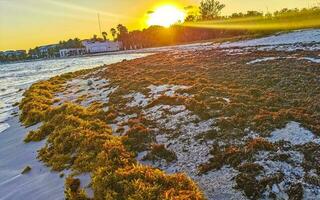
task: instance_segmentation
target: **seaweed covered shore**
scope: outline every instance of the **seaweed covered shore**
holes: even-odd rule
[[[134,158],[135,148],[130,149],[129,147],[138,146],[143,146],[141,139],[145,140],[151,137],[148,132],[148,129],[137,123],[130,130],[127,137],[114,136],[109,125],[116,115],[113,110],[107,111],[103,110],[103,103],[95,101],[87,107],[82,106],[76,103],[68,102],[64,102],[60,105],[56,105],[61,100],[54,98],[55,94],[64,90],[66,81],[81,75],[86,75],[93,70],[84,70],[77,72],[67,74],[34,84],[24,95],[25,97],[19,106],[22,111],[19,119],[27,126],[42,122],[43,123],[38,130],[30,132],[25,139],[25,142],[40,141],[48,137],[47,143],[39,152],[39,159],[58,172],[67,169],[72,169],[71,175],[67,177],[65,195],[67,199],[91,199],[87,195],[84,189],[80,188],[80,180],[72,177],[84,173],[90,173],[92,180],[89,187],[93,190],[94,199],[141,199],[145,198],[150,199],[171,199],[175,198],[180,199],[202,199],[203,195],[197,187],[189,178],[182,174],[169,175],[157,169],[150,167],[138,164]],[[141,144],[137,145],[139,140]]]
[[[46,145],[39,151],[38,158],[55,171],[70,170],[65,186],[65,194],[68,199],[258,199],[316,199],[320,197],[320,101],[320,90],[319,43],[296,43],[288,45],[278,45],[258,47],[232,46],[221,48],[192,48],[159,53],[142,58],[60,76],[34,84],[25,94],[20,106],[21,112],[20,119],[27,126],[41,122],[41,126],[27,135],[24,142],[46,141]],[[84,188],[77,177],[82,174],[90,174],[90,181]]]

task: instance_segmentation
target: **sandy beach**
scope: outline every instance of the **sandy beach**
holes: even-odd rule
[[[319,109],[320,87],[320,29],[313,29],[280,34],[258,39],[219,44],[205,43],[149,50],[154,53],[145,57],[123,61],[63,77],[45,80],[34,84],[25,94],[19,109],[15,107],[12,113],[19,113],[22,124],[16,114],[4,121],[10,126],[0,134],[0,199],[64,199],[66,188],[65,181],[66,177],[79,178],[81,185],[76,191],[68,190],[72,195],[82,195],[99,199],[98,194],[120,193],[122,189],[105,185],[112,179],[118,183],[128,180],[130,188],[138,187],[132,183],[131,176],[137,176],[133,165],[141,166],[138,171],[150,170],[150,174],[159,173],[163,182],[171,184],[180,177],[188,186],[179,186],[180,195],[182,190],[190,197],[197,197],[202,191],[205,198],[212,200],[229,199],[293,199],[302,194],[303,199],[320,199],[319,159],[320,153],[320,116]],[[107,165],[119,163],[122,167],[109,169]],[[27,165],[31,167],[31,171],[25,174],[21,174]],[[133,191],[126,191],[129,197],[135,197]],[[120,155],[121,161],[117,160],[110,155]],[[25,129],[22,123],[32,126]],[[83,163],[89,164],[87,168],[83,167]],[[115,148],[117,153],[110,153]],[[145,178],[138,178],[142,183]],[[156,177],[154,183],[161,178]],[[253,187],[259,188],[252,192]],[[34,101],[36,105],[29,106]],[[308,155],[314,153],[312,158]]]
[[[12,117],[7,122],[11,127],[0,134],[0,141],[1,171],[0,176],[1,188],[0,186],[1,199],[44,199],[50,196],[50,199],[64,199],[63,190],[64,192],[64,179],[59,177],[59,172],[53,172],[37,160],[37,150],[41,148],[45,143],[45,141],[26,144],[23,142],[24,138],[29,131],[37,129],[38,125],[28,128],[24,128],[20,123],[18,117]],[[32,170],[29,174],[23,175],[21,173],[26,166],[31,166]]]

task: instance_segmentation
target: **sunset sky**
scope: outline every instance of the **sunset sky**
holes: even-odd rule
[[[115,27],[119,22],[125,25],[130,29],[140,29],[146,27],[148,16],[147,12],[153,10],[162,5],[174,5],[181,8],[190,5],[198,5],[201,0],[103,0],[0,0],[0,50],[17,49],[28,49],[36,46],[55,43],[59,41],[77,37],[83,39],[91,37],[94,34],[99,34],[99,29],[97,19],[97,13],[100,13],[102,27],[103,31],[109,31],[111,27]],[[229,14],[233,12],[243,12],[248,10],[271,11],[285,7],[291,8],[298,7],[300,8],[315,5],[316,0],[269,0],[265,1],[261,0],[220,0],[227,5],[222,14]]]

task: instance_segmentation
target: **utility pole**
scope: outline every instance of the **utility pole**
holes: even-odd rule
[[[98,12],[97,16],[98,14],[98,21],[100,34],[102,37],[101,25],[100,18],[100,14]]]

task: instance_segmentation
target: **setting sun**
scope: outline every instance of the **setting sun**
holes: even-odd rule
[[[178,22],[183,22],[185,17],[185,12],[182,10],[174,6],[168,5],[157,8],[153,13],[151,13],[149,17],[148,24],[149,26],[153,25],[157,25],[161,26],[168,27]]]

